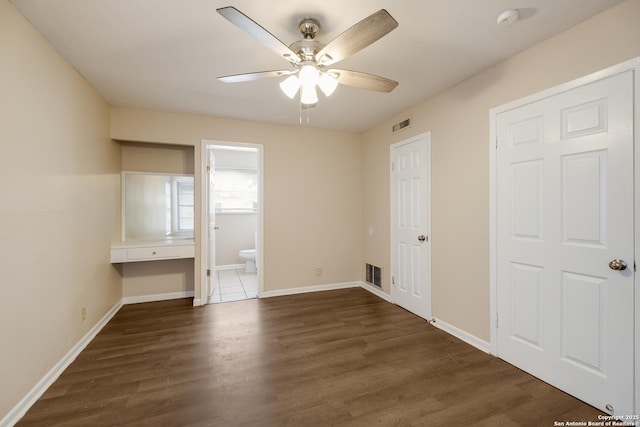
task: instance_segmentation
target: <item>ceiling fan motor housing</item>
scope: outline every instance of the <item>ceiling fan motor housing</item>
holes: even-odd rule
[[[315,61],[315,56],[325,45],[315,40],[309,39],[300,40],[293,43],[288,47],[299,56],[303,62],[308,61]]]
[[[299,28],[300,32],[305,40],[313,40],[319,31],[320,29],[320,25],[318,21],[312,18],[306,18],[299,22]]]

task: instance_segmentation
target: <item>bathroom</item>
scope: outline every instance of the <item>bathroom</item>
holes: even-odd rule
[[[259,173],[258,148],[241,145],[207,145],[208,160],[209,252],[209,303],[215,303],[257,298],[258,288],[256,257],[259,203]]]

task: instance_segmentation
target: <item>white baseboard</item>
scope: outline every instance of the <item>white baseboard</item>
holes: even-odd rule
[[[261,298],[265,298],[313,292],[315,292],[360,287],[368,291],[386,301],[391,302],[391,296],[376,287],[361,281],[355,282],[348,282],[333,284],[318,285],[269,291],[262,292],[259,296]]]
[[[194,297],[194,291],[183,291],[179,292],[157,294],[145,295],[138,296],[124,297],[122,300],[123,305],[134,304],[138,303],[159,301],[185,298]]]
[[[0,426],[12,426],[16,424],[56,380],[63,372],[77,357],[81,352],[105,326],[113,317],[123,305],[121,300],[105,314],[68,352],[27,394],[5,417],[0,420]]]
[[[473,346],[486,353],[490,353],[490,343],[479,338],[465,331],[434,317],[430,323],[434,326],[444,331],[469,344]]]
[[[391,299],[390,295],[375,287],[366,283],[366,282],[359,281],[357,282],[348,282],[333,284],[318,285],[269,291],[262,292],[259,296],[259,298],[265,298],[313,292],[315,292],[360,287],[368,291],[386,301],[391,303]]]
[[[244,269],[247,265],[243,263],[244,264],[235,264],[223,265],[219,265],[215,267],[215,271],[232,270],[240,269]]]
[[[360,287],[361,287],[366,290],[384,300],[390,303],[392,303],[391,296],[383,291],[379,288],[375,286],[369,284],[365,282],[360,282]]]
[[[483,340],[467,332],[437,318],[432,318],[430,323],[440,329],[473,346],[486,353],[490,353],[490,343]],[[360,282],[360,287],[370,292],[384,300],[390,303],[393,303],[390,295],[378,288],[365,282]]]
[[[360,282],[344,282],[346,283],[329,284],[321,285],[317,285],[302,287],[268,291],[261,292],[258,296],[260,298],[265,298],[289,295],[299,294],[303,293],[316,292],[349,288],[360,287]]]

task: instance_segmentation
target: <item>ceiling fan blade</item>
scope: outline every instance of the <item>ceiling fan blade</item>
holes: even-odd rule
[[[287,60],[292,63],[298,63],[302,60],[286,45],[265,29],[250,18],[232,6],[217,9],[217,12],[233,24]]]
[[[224,76],[218,77],[218,80],[228,83],[233,83],[242,82],[253,81],[265,78],[278,77],[286,76],[290,74],[295,73],[297,71],[285,70],[274,70],[272,71],[266,71],[240,74]]]
[[[379,76],[361,72],[338,69],[330,69],[325,71],[330,74],[334,74],[338,76],[338,83],[359,88],[376,91],[390,93],[398,84],[398,82]]]
[[[316,58],[321,65],[329,65],[337,62],[363,49],[376,41],[397,27],[398,23],[384,8],[364,19],[351,27],[338,36],[317,53]]]

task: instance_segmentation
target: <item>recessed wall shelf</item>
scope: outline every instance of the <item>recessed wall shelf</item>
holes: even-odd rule
[[[131,241],[116,243],[111,246],[111,263],[122,263],[161,260],[189,258],[194,258],[195,254],[195,247],[193,239],[172,239],[174,240],[135,241]]]

